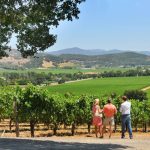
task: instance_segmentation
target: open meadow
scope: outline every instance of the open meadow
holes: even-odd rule
[[[67,83],[59,85],[51,86],[47,87],[50,93],[65,93],[69,92],[75,94],[75,95],[88,94],[101,96],[108,95],[114,92],[117,94],[124,94],[122,93],[126,90],[138,89],[138,90],[148,86],[150,86],[150,77],[148,76],[146,77],[122,77],[106,78],[92,79],[81,81],[71,83]]]

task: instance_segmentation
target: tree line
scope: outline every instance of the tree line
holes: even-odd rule
[[[67,81],[77,80],[91,78],[98,78],[115,77],[122,77],[139,76],[150,76],[150,70],[148,69],[143,69],[145,70],[141,69],[143,68],[139,69],[138,68],[134,70],[120,71],[105,71],[101,73],[96,73],[90,74],[81,72],[73,73],[62,73],[54,74],[50,72],[48,73],[43,72],[39,73],[33,71],[31,72],[20,73],[18,72],[5,72],[1,74],[0,83],[0,85],[13,85],[17,84],[22,85],[26,85],[29,83],[31,83],[35,85],[39,85],[44,84],[48,85],[54,82],[58,82],[59,84],[64,83]]]
[[[30,84],[23,88],[18,87],[20,86],[12,87],[1,87],[0,92],[0,120],[6,119],[10,119],[10,131],[12,122],[14,122],[16,126],[16,136],[19,136],[19,123],[29,123],[30,125],[31,137],[34,137],[35,128],[37,124],[42,123],[49,128],[53,129],[53,134],[55,135],[57,134],[57,130],[63,126],[70,128],[70,132],[73,136],[75,134],[75,130],[78,126],[82,125],[87,126],[87,130],[90,134],[91,125],[92,121],[92,107],[94,99],[99,96],[93,95],[73,95],[69,93],[63,94],[65,95],[59,94],[51,94],[46,90],[41,87]],[[132,123],[136,131],[138,130],[138,127],[143,128],[143,131],[147,132],[147,128],[150,123],[150,100],[145,96],[147,95],[137,91],[126,91],[126,95],[129,94],[132,105],[131,116],[132,114]],[[113,100],[113,104],[117,106],[118,112],[115,118],[115,132],[121,124],[120,117],[119,108],[121,104],[121,98],[114,93],[110,95]],[[100,106],[103,107],[106,103],[108,97],[100,97]],[[137,93],[135,98],[133,93]]]

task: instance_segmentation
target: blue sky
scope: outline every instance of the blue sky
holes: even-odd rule
[[[56,44],[47,50],[51,51],[56,50],[73,47],[79,47],[85,49],[107,49],[134,50],[141,51],[146,50],[150,50],[150,7],[149,9],[150,4],[150,0],[86,0],[86,2],[81,4],[80,7],[81,12],[79,16],[80,18],[71,22],[66,21],[61,23],[57,29],[52,30],[52,33],[57,34],[57,40]],[[14,45],[14,39],[11,44]]]

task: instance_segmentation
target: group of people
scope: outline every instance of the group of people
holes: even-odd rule
[[[111,138],[112,132],[112,127],[115,123],[114,118],[115,115],[117,115],[117,111],[116,106],[112,104],[110,97],[107,101],[107,104],[101,110],[99,103],[99,99],[95,99],[92,110],[93,114],[93,124],[95,127],[95,134],[97,138],[99,132],[99,137],[102,138],[104,137],[105,129],[106,131],[106,126],[109,126],[108,130],[109,132],[109,138]],[[129,102],[126,96],[122,96],[122,99],[123,101],[120,107],[121,117],[122,127],[122,131],[121,138],[125,138],[125,133],[128,128],[129,135],[129,138],[132,139],[133,137],[132,133],[131,120],[130,112],[131,108],[131,102]],[[102,119],[103,118],[105,119]]]

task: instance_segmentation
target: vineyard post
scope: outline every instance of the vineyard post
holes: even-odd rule
[[[31,119],[30,122],[31,135],[31,137],[34,137],[35,125],[35,121]]]
[[[12,132],[12,118],[10,116],[9,127],[10,132]]]
[[[91,122],[89,122],[88,125],[88,134],[90,134],[91,128]]]
[[[16,136],[17,137],[19,137],[19,124],[18,113],[17,102],[15,96],[14,98],[14,105],[13,103],[14,110],[15,124],[16,130],[15,128]]]
[[[72,136],[76,135],[75,134],[75,123],[73,121],[71,129]]]

